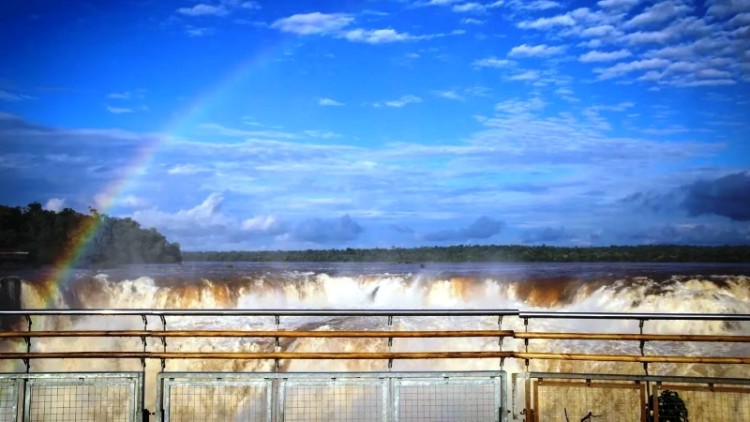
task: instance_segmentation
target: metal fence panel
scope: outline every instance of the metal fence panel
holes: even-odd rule
[[[308,379],[296,379],[292,377],[282,380],[280,398],[281,420],[288,422],[328,421],[335,422],[386,422],[388,413],[388,379],[322,379],[318,380]]]
[[[504,400],[504,372],[488,372],[353,373],[159,373],[157,400],[159,420],[173,422],[182,421],[315,422],[385,422],[396,421],[435,422],[505,421]],[[429,412],[424,411],[425,406],[431,407]],[[224,399],[231,393],[233,398]]]
[[[166,404],[164,409],[168,409],[164,416],[165,421],[181,422],[196,421],[218,422],[227,421],[258,422],[272,422],[272,385],[270,380],[260,379],[238,378],[228,379],[197,379],[181,380],[169,379],[165,380],[163,398]]]
[[[15,422],[17,418],[19,391],[19,384],[17,379],[5,379],[0,379],[0,422]]]
[[[69,373],[57,373],[53,374],[27,374],[24,395],[24,420],[33,421],[74,421],[78,422],[117,421],[137,421],[140,415],[141,402],[140,397],[140,376],[112,373],[102,374]]]
[[[394,379],[394,421],[403,422],[451,422],[455,421],[472,422],[500,421],[503,413],[502,377],[464,378],[460,377],[450,378]]]

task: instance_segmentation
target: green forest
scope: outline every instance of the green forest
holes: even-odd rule
[[[96,226],[91,239],[74,265],[81,267],[99,266],[106,267],[135,263],[168,263],[181,262],[182,258],[179,244],[168,242],[165,237],[154,229],[144,229],[135,221],[129,218],[113,218],[91,209],[89,215],[79,213],[69,208],[65,208],[59,212],[44,210],[40,203],[32,203],[25,207],[0,206],[0,251],[23,251],[29,253],[26,263],[32,265],[44,265],[51,264],[75,248],[82,228]]]
[[[405,263],[441,262],[724,262],[733,263],[750,262],[750,246],[715,246],[654,245],[632,246],[585,247],[566,247],[511,245],[460,245],[458,246],[406,248],[342,249],[287,251],[266,251],[186,252],[182,254],[186,261],[226,261],[289,262],[382,262]]]

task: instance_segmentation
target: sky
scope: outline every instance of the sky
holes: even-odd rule
[[[282,250],[315,248],[436,246],[460,244],[595,245],[672,243],[683,244],[750,244],[750,1],[540,0],[334,0],[328,1],[262,0],[26,0],[0,2],[0,204],[18,206],[40,201],[46,209],[96,210],[154,227],[187,250]]]

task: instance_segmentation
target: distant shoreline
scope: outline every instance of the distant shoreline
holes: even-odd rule
[[[460,245],[454,246],[402,248],[316,249],[285,251],[182,251],[183,261],[226,262],[370,262],[415,263],[440,262],[451,263],[472,262],[641,262],[750,263],[750,245],[730,246],[654,245],[590,247],[528,246],[518,245]]]

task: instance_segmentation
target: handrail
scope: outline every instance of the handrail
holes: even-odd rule
[[[92,316],[96,315],[109,316],[516,316],[520,311],[513,309],[24,309],[22,310],[0,310],[0,316],[6,315],[11,316]]]
[[[631,320],[685,320],[728,321],[750,321],[750,314],[720,314],[698,313],[629,313],[607,312],[559,312],[537,311],[518,311],[518,317],[525,319],[539,318],[548,319],[608,319]]]
[[[160,331],[150,330],[127,330],[123,331],[16,331],[0,332],[0,338],[17,338],[38,337],[42,338],[55,337],[143,337],[158,338],[182,337],[250,338],[386,338],[444,338],[467,337],[513,337],[514,331],[510,330],[489,330],[407,331],[296,331],[262,330],[247,331],[225,330],[208,331],[204,330],[191,331],[181,330]]]
[[[685,320],[750,321],[750,314],[686,313],[637,313],[615,312],[572,312],[526,311],[515,309],[143,309],[131,308],[109,309],[36,309],[0,310],[0,316],[92,316],[96,315],[109,316],[515,316],[525,319],[609,319],[632,320]]]
[[[622,362],[653,363],[693,363],[716,364],[750,364],[750,357],[660,356],[585,354],[538,353],[505,351],[451,351],[429,352],[117,352],[95,351],[93,352],[15,352],[0,353],[0,359],[91,359],[96,358],[109,359],[113,358],[136,359],[241,359],[248,360],[271,359],[316,359],[349,360],[360,359],[364,360],[409,359],[503,358],[536,359],[548,360],[552,359],[563,360]]]
[[[23,359],[28,367],[31,359],[84,359],[103,358],[142,359],[161,359],[163,368],[165,359],[272,359],[278,361],[284,359],[387,359],[390,363],[397,359],[475,359],[498,358],[513,358],[527,361],[535,359],[581,360],[643,363],[645,369],[649,363],[750,364],[750,356],[662,356],[645,354],[644,343],[652,341],[690,341],[701,342],[750,343],[750,335],[643,334],[644,321],[657,320],[750,321],[750,314],[693,314],[521,311],[513,309],[229,309],[22,309],[18,310],[0,310],[0,318],[6,316],[25,317],[28,323],[28,331],[0,331],[0,339],[23,339],[26,343],[26,352],[0,352],[0,359]],[[388,327],[392,328],[392,318],[399,316],[497,316],[497,329],[473,330],[282,330],[279,320],[283,316],[342,316],[388,317]],[[504,316],[511,316],[523,319],[524,328],[528,328],[528,320],[534,318],[559,319],[614,319],[639,321],[640,334],[618,333],[532,332],[527,331],[501,330]],[[58,330],[32,331],[32,316],[140,316],[143,320],[143,330]],[[143,341],[143,351],[116,351],[32,352],[32,338],[106,337],[139,338]],[[383,352],[292,352],[282,351],[280,342],[281,338],[379,338],[388,340],[388,350]],[[585,340],[640,341],[640,355],[528,352],[529,340]],[[271,316],[275,318],[275,329],[263,330],[168,330],[166,318],[176,316],[191,317],[212,316]],[[207,352],[168,351],[166,338],[270,338],[275,339],[275,350],[260,352],[230,351]],[[392,351],[393,338],[459,338],[497,338],[498,350],[440,351]],[[524,351],[507,351],[502,348],[504,338],[524,340]],[[148,329],[148,316],[161,318],[161,329]],[[155,345],[148,346],[146,338],[160,338],[162,351],[155,351]]]
[[[750,342],[750,336],[726,335],[674,335],[670,334],[586,333],[519,332],[511,330],[446,330],[382,331],[378,330],[368,331],[318,331],[302,330],[298,331],[276,330],[172,330],[168,331],[150,330],[85,330],[81,331],[0,331],[0,338],[51,338],[74,337],[118,337],[185,338],[195,337],[208,338],[369,338],[449,338],[472,337],[508,337],[518,339],[583,340],[618,340],[641,341],[683,341],[706,342]]]

